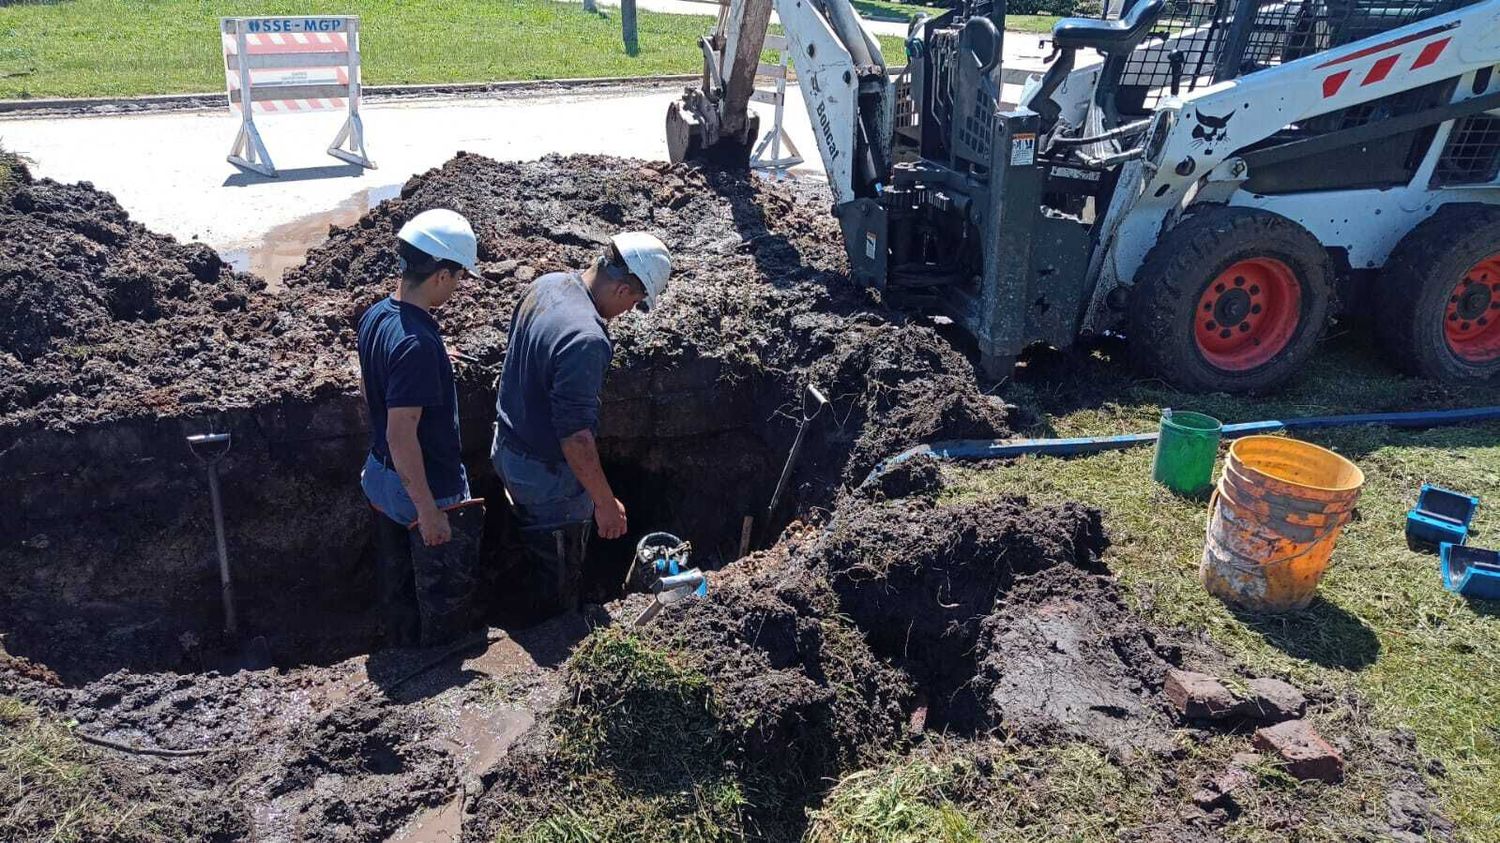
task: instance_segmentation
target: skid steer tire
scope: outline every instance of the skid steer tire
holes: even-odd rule
[[[1445,205],[1401,239],[1375,284],[1375,337],[1388,359],[1403,372],[1450,382],[1474,382],[1500,375],[1500,207],[1467,203]]]
[[[1311,354],[1327,320],[1332,294],[1332,264],[1326,251],[1313,235],[1287,218],[1261,209],[1214,206],[1190,213],[1157,242],[1138,271],[1130,300],[1129,344],[1134,361],[1180,388],[1193,391],[1254,392],[1273,388],[1294,374]]]

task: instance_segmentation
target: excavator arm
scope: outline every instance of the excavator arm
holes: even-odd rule
[[[780,17],[805,105],[811,121],[835,201],[835,213],[842,206],[876,196],[888,170],[890,123],[885,62],[876,39],[863,27],[848,0],[731,0],[720,16],[713,33],[699,41],[704,55],[704,72],[700,85],[686,90],[682,99],[669,105],[666,128],[671,161],[705,160],[724,166],[745,166],[758,134],[758,121],[748,108],[773,10]]]

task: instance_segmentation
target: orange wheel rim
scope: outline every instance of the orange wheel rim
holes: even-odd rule
[[[1287,264],[1274,258],[1260,257],[1238,261],[1226,268],[1206,286],[1200,295],[1193,317],[1195,342],[1204,359],[1221,370],[1244,371],[1264,365],[1285,349],[1295,334],[1301,319],[1302,291],[1296,275]]]
[[[1470,363],[1487,363],[1500,359],[1500,252],[1480,261],[1468,270],[1451,291],[1444,312],[1444,333],[1449,349],[1459,358]]]

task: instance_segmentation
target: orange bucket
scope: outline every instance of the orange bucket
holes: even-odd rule
[[[1282,437],[1252,436],[1234,442],[1211,502],[1207,535],[1199,575],[1208,591],[1226,601],[1255,611],[1282,612],[1305,608],[1312,600],[1342,528],[1352,515],[1365,478],[1361,470],[1346,458],[1316,445]]]

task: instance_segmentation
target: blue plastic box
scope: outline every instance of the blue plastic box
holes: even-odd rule
[[[1415,549],[1435,549],[1444,543],[1463,545],[1467,542],[1468,530],[1479,504],[1478,498],[1425,483],[1421,488],[1416,506],[1407,513],[1406,532],[1409,546]]]
[[[1445,588],[1466,597],[1500,601],[1500,551],[1444,543],[1440,546],[1441,570]]]

